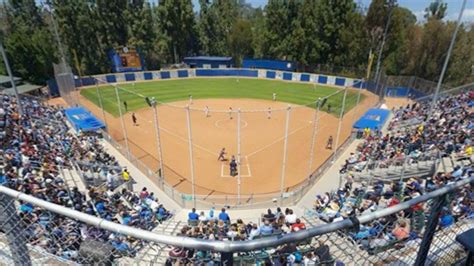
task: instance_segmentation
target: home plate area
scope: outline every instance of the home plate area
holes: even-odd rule
[[[247,156],[241,158],[241,177],[251,177],[251,171],[249,162]],[[224,161],[226,162],[221,162],[221,177],[228,178],[232,178],[233,176],[230,175],[230,167],[229,165],[230,161]],[[234,177],[238,177],[238,175],[234,176]]]

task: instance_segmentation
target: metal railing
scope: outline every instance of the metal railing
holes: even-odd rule
[[[166,246],[182,247],[195,250],[219,252],[221,262],[226,259],[229,264],[233,259],[233,253],[252,252],[269,248],[274,248],[291,243],[300,243],[307,240],[310,246],[313,238],[317,239],[331,233],[333,237],[339,236],[338,241],[344,241],[345,245],[350,245],[357,253],[352,255],[341,253],[342,245],[335,241],[330,245],[331,253],[337,254],[335,260],[346,261],[352,261],[351,256],[360,256],[364,253],[352,243],[346,243],[348,238],[344,236],[344,230],[351,230],[365,224],[375,222],[382,218],[392,216],[422,203],[429,207],[429,215],[427,225],[423,230],[421,243],[415,242],[415,247],[419,252],[417,262],[427,258],[433,236],[437,232],[439,215],[443,206],[451,205],[446,196],[462,188],[470,183],[474,182],[474,175],[470,177],[448,185],[434,191],[398,204],[394,206],[341,221],[314,227],[284,235],[273,236],[247,241],[226,241],[208,240],[179,236],[164,235],[115,223],[45,201],[0,185],[0,199],[2,212],[0,216],[0,227],[8,242],[8,251],[1,250],[5,253],[11,254],[11,259],[15,262],[22,264],[30,264],[30,257],[31,247],[26,246],[27,237],[23,232],[25,224],[18,215],[16,209],[17,201],[26,202],[37,208],[60,216],[62,221],[69,219],[114,234],[118,237],[120,235],[137,239],[148,242]],[[467,218],[458,221],[458,227],[455,234],[474,227],[474,220]],[[358,261],[363,264],[368,261]]]

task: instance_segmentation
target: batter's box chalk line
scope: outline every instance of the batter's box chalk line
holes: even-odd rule
[[[245,174],[242,174],[239,176],[244,177],[250,177],[252,176],[249,162],[247,156],[245,156],[242,161],[241,164],[241,169],[243,173],[245,172],[245,169],[247,169],[247,173]],[[221,177],[228,178],[237,178],[238,176],[239,175],[233,176],[225,173],[229,173],[229,164],[224,162],[221,162]]]

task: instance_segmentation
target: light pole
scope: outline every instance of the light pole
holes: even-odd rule
[[[58,45],[59,53],[60,51],[61,60],[63,64],[64,68],[66,65],[66,59],[59,33],[57,24],[56,23],[53,13],[53,7],[51,1],[47,0],[49,1],[46,1],[46,5],[49,7],[49,11],[48,9],[51,18],[54,34],[56,40]]]
[[[390,13],[389,11],[387,23],[385,26],[384,33],[383,32],[382,42],[379,51],[377,59],[376,72],[375,76],[376,80],[376,91],[378,91],[379,84],[381,73],[380,67],[382,59],[383,51],[384,46],[386,41],[386,38],[391,21],[392,14],[394,9],[394,5],[391,1],[390,4]],[[379,99],[380,101],[383,97],[379,91]]]
[[[15,94],[16,99],[17,97],[18,111],[20,115],[23,115],[23,108],[19,95],[18,90],[15,83],[14,77],[11,70],[10,66],[5,50],[3,46],[3,37],[2,39],[0,35],[0,50],[10,81]]]

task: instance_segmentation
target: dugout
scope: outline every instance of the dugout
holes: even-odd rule
[[[368,128],[372,130],[381,130],[388,118],[390,114],[390,111],[385,109],[378,108],[371,108],[358,120],[354,123],[353,128],[358,131],[360,132],[366,128]]]
[[[291,61],[279,60],[256,59],[255,59],[244,59],[242,65],[243,68],[249,68],[266,69],[295,72],[297,67],[296,63]]]
[[[191,68],[230,68],[234,66],[232,57],[226,57],[204,56],[196,56],[194,57],[185,57],[184,59],[184,63],[188,65]]]

